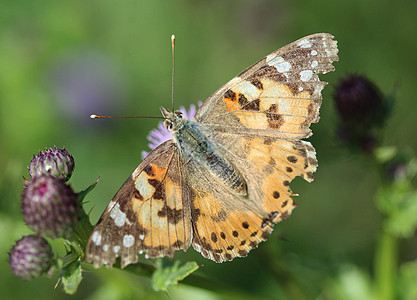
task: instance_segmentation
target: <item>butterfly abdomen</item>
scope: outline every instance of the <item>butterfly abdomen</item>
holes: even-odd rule
[[[216,178],[238,194],[245,195],[247,194],[247,188],[246,183],[240,172],[215,149],[212,142],[206,137],[202,129],[202,125],[192,120],[187,120],[184,124],[178,131],[174,139],[183,152],[185,157],[193,159],[197,164],[202,166]]]

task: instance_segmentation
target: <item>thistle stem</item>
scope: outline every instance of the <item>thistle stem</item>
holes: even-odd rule
[[[383,228],[380,233],[377,247],[375,257],[375,275],[377,294],[377,298],[383,300],[391,300],[395,298],[395,283],[397,275],[397,271],[398,239],[390,233]]]

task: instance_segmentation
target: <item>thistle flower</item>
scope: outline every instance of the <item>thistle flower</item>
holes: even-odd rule
[[[16,276],[26,280],[34,279],[38,277],[49,270],[53,263],[53,254],[52,249],[48,242],[44,238],[33,235],[29,235],[22,238],[14,245],[9,255],[9,264],[13,272]]]
[[[80,214],[80,205],[77,196],[69,185],[54,177],[45,175],[41,175],[27,182],[24,190],[23,197],[22,207],[25,223],[33,230],[40,235],[52,238],[69,238],[73,232],[73,228],[78,221]]]
[[[165,127],[163,122],[160,122],[157,127],[156,129],[152,129],[147,137],[147,138],[150,142],[147,146],[152,150],[153,150],[164,142],[168,140],[172,139],[172,133]],[[183,117],[189,119],[193,119],[197,111],[196,107],[193,103],[190,107],[189,111],[187,111],[184,107],[180,107],[179,111],[183,112]],[[144,151],[142,151],[142,159],[144,159],[149,153],[150,152]],[[202,106],[202,102],[198,102],[198,107]]]
[[[39,152],[38,155],[34,156],[30,163],[29,168],[28,166],[30,176],[34,178],[41,175],[50,175],[59,179],[63,180],[64,182],[68,181],[72,174],[74,169],[75,163],[73,158],[66,149],[57,149],[56,146],[53,150],[52,148],[47,149],[43,152]]]
[[[91,122],[85,116],[91,114],[91,111],[96,111],[100,110],[104,115],[110,112],[114,113],[124,105],[120,105],[124,100],[124,86],[126,81],[121,72],[110,58],[102,52],[84,48],[80,48],[75,51],[70,51],[61,56],[57,56],[57,59],[50,69],[49,78],[50,89],[54,94],[54,99],[63,116],[73,121],[75,126],[84,126],[81,128],[92,127],[105,126],[106,122]]]
[[[365,77],[357,75],[351,75],[341,80],[336,89],[335,99],[337,110],[343,122],[352,122],[370,125],[376,125],[380,123],[385,115],[385,111],[384,98],[381,92],[375,84]]]
[[[372,152],[379,143],[378,134],[378,130],[381,129],[387,115],[388,110],[387,101],[378,87],[365,77],[357,75],[351,75],[341,80],[335,91],[334,98],[337,112],[340,118],[339,120],[338,133],[339,138],[346,143],[359,148],[367,152]]]

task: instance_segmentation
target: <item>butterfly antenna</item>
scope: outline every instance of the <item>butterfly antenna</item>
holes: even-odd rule
[[[156,119],[166,119],[162,117],[153,117],[135,116],[126,116],[128,117],[122,116],[108,116],[92,114],[91,116],[90,114],[90,118],[94,119],[97,118],[121,118],[125,119],[134,118],[139,118]]]
[[[175,35],[173,35],[171,36],[172,54],[172,89],[171,93],[172,101],[172,110],[170,111],[174,111],[174,83],[175,65]]]

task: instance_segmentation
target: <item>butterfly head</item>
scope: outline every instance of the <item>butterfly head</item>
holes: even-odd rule
[[[178,130],[185,120],[182,113],[183,112],[177,111],[172,112],[167,109],[163,107],[160,108],[162,114],[165,119],[164,124],[166,128],[172,132],[178,131]]]

